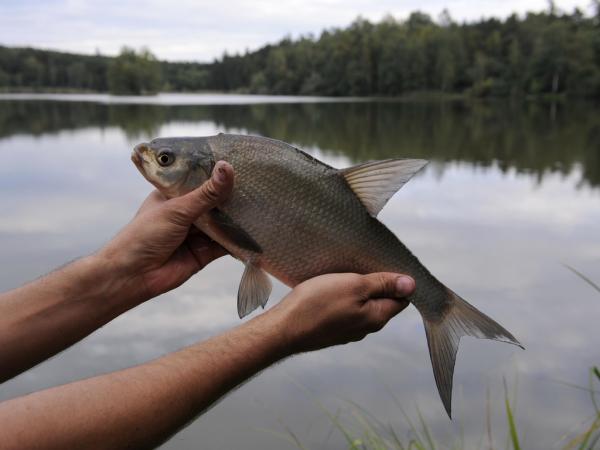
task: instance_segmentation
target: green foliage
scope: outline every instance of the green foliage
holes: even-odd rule
[[[109,64],[107,73],[109,90],[112,94],[123,95],[131,95],[154,94],[158,92],[161,86],[161,81],[160,64],[152,54],[146,48],[138,52],[127,47],[123,47],[119,56],[111,60]]]
[[[600,187],[600,161],[597,107],[594,103],[579,101],[564,102],[466,101],[433,101],[376,101],[238,105],[234,108],[217,105],[105,105],[89,102],[39,102],[3,101],[0,110],[0,138],[24,133],[36,135],[86,127],[118,126],[129,136],[138,136],[137,140],[153,138],[164,124],[174,122],[197,123],[203,121],[214,123],[216,128],[225,131],[242,130],[246,133],[268,136],[290,142],[302,148],[320,148],[333,155],[342,155],[356,162],[397,157],[401,155],[437,161],[436,176],[442,176],[447,161],[456,161],[482,168],[495,167],[505,173],[517,172],[532,175],[540,182],[552,174],[576,177],[577,187]]]
[[[586,17],[577,9],[570,14],[560,13],[551,6],[548,12],[527,14],[524,18],[513,15],[505,20],[487,19],[472,23],[457,24],[445,10],[436,24],[428,15],[418,12],[412,13],[406,21],[398,21],[390,16],[376,24],[360,18],[346,28],[326,30],[317,38],[310,36],[295,40],[285,39],[275,45],[268,45],[255,52],[236,56],[225,56],[211,65],[211,71],[220,75],[211,78],[211,88],[219,90],[247,90],[258,93],[348,96],[387,96],[419,91],[437,91],[451,93],[468,93],[475,96],[499,96],[561,94],[600,96],[600,30],[597,17]]]
[[[481,441],[479,446],[467,446],[462,437],[449,438],[445,436],[439,445],[430,426],[417,407],[415,412],[419,422],[414,422],[394,393],[389,391],[390,398],[395,404],[399,415],[403,416],[405,423],[399,426],[383,422],[358,403],[348,400],[334,412],[328,409],[316,395],[306,388],[300,386],[312,399],[333,427],[344,438],[347,450],[457,450],[471,448],[482,448]],[[590,422],[569,441],[555,448],[566,450],[596,450],[600,444],[600,413],[595,398],[597,391],[594,382],[597,376],[600,381],[600,372],[596,366],[590,370],[590,380],[589,389],[595,413]],[[517,421],[514,412],[515,400],[510,401],[506,381],[504,381],[504,412],[507,424],[507,437],[504,445],[494,446],[491,435],[491,421],[488,416],[488,442],[484,449],[504,448],[512,450],[520,450],[524,448],[517,431]],[[310,448],[303,443],[303,436],[296,433],[279,418],[283,431],[264,429],[261,430],[286,441],[301,450],[306,450]],[[487,410],[491,408],[489,394],[487,400]],[[571,386],[578,388],[583,388],[576,385]],[[516,391],[512,394],[516,396]]]
[[[138,53],[125,47],[117,58],[77,55],[28,49],[0,48],[0,88],[13,89],[70,88],[133,94],[155,92],[159,90],[180,91],[212,90],[278,94],[345,96],[397,96],[412,92],[433,91],[477,96],[570,95],[600,97],[600,6],[595,2],[596,14],[587,18],[577,8],[571,13],[561,13],[551,3],[547,12],[529,13],[523,17],[513,15],[504,20],[484,19],[477,22],[457,24],[447,11],[442,11],[437,24],[426,13],[414,12],[403,22],[389,16],[378,23],[359,18],[346,28],[324,30],[319,37],[310,35],[293,40],[288,37],[273,45],[267,45],[256,51],[238,55],[225,55],[211,64],[158,62],[146,49]]]
[[[28,48],[9,48],[0,46],[0,88],[11,90],[32,90],[43,89],[66,90],[70,89],[96,91],[107,91],[107,67],[109,58],[98,55],[90,56],[39,50]]]

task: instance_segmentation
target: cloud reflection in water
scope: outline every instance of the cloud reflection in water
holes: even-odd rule
[[[548,144],[534,128],[521,142],[528,155],[515,151],[490,159],[477,146],[482,142],[460,120],[466,116],[474,120],[479,112],[453,107],[395,105],[273,105],[189,107],[151,106],[124,107],[97,105],[4,102],[0,123],[0,180],[2,215],[0,219],[0,289],[7,290],[101,246],[130,218],[151,188],[128,160],[132,143],[155,135],[204,135],[224,131],[261,133],[294,142],[334,166],[347,166],[359,160],[393,156],[396,145],[400,156],[431,157],[432,163],[391,200],[380,217],[442,281],[511,330],[528,348],[523,352],[506,345],[466,338],[462,341],[455,378],[455,423],[448,423],[435,390],[421,319],[412,308],[396,318],[383,331],[358,343],[291,358],[250,381],[173,439],[164,448],[282,448],[285,443],[258,429],[280,429],[279,418],[314,448],[339,448],[341,441],[335,433],[328,438],[329,426],[311,397],[296,384],[304,385],[335,411],[339,398],[352,399],[402,431],[408,429],[387,390],[391,389],[410,413],[416,403],[436,432],[455,440],[461,423],[468,442],[477,443],[484,431],[485,391],[490,387],[495,438],[504,443],[505,427],[502,409],[502,375],[518,385],[517,414],[529,448],[551,445],[590,412],[588,395],[554,383],[557,379],[585,385],[588,366],[600,363],[598,318],[600,303],[592,291],[559,264],[566,261],[600,281],[599,184],[592,148],[598,148],[583,123],[546,124],[558,144]],[[230,257],[221,259],[180,288],[123,315],[71,349],[2,386],[0,399],[140,363],[237,325],[235,296],[243,267]],[[496,126],[479,124],[479,134],[489,139],[497,135]],[[286,294],[287,288],[276,282],[271,304]],[[525,130],[533,123],[524,112],[524,122],[504,134]],[[451,135],[458,139],[445,154],[442,145]],[[435,124],[428,133],[414,129],[420,125]],[[586,138],[574,139],[571,131],[578,128]],[[569,151],[558,149],[559,142],[570,141]],[[16,120],[25,111],[29,121]],[[453,126],[450,134],[442,125]],[[394,130],[385,124],[398,123]]]

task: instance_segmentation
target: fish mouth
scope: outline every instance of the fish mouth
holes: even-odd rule
[[[145,170],[144,165],[147,161],[145,157],[149,150],[147,143],[140,143],[135,146],[131,154],[131,160],[142,174],[145,174]]]
[[[159,191],[163,192],[163,186],[153,179],[152,175],[152,161],[153,155],[149,147],[149,143],[140,143],[135,146],[131,154],[131,159],[137,168],[144,178],[157,188]],[[149,168],[151,170],[146,170]]]

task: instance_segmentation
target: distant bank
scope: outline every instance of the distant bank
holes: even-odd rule
[[[456,23],[446,11],[436,23],[426,14],[415,12],[402,22],[390,16],[376,24],[359,18],[346,28],[325,30],[318,37],[308,36],[293,40],[288,38],[244,54],[223,57],[211,63],[158,61],[148,49],[138,51],[125,47],[119,56],[81,55],[27,48],[0,47],[0,91],[67,92],[108,92],[124,95],[154,94],[160,91],[175,92],[209,91],[279,95],[379,97],[417,95],[488,97],[558,96],[600,97],[600,3],[597,1],[596,13],[589,17],[576,9],[571,13],[558,12],[552,6],[548,11],[498,19],[483,19],[477,22]]]

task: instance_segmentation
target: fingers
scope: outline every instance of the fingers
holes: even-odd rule
[[[201,234],[189,235],[185,243],[198,263],[198,271],[214,260],[229,253],[221,246],[217,243],[213,241],[205,235]]]
[[[365,299],[376,298],[403,298],[411,294],[415,288],[415,282],[411,277],[404,275],[400,275],[396,273],[381,272],[364,275],[361,277],[363,293]]]
[[[183,196],[171,200],[172,206],[177,212],[177,218],[190,224],[203,214],[214,208],[224,201],[230,195],[233,188],[234,176],[233,166],[223,161],[218,161],[212,172],[211,178],[204,183],[198,188],[191,192]]]
[[[361,277],[366,289],[366,300],[364,308],[368,316],[368,322],[370,326],[370,331],[378,331],[383,328],[388,321],[408,306],[409,302],[403,299],[412,293],[415,288],[415,282],[411,277],[390,273],[374,273]]]
[[[410,303],[406,300],[401,300],[385,298],[379,299],[371,299],[365,306],[369,317],[370,331],[372,332],[381,330],[386,325],[389,320],[406,308]]]

